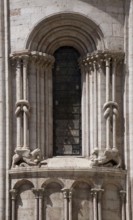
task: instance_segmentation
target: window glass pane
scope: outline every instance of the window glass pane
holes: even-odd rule
[[[75,49],[71,47],[62,47],[56,51],[54,55],[56,60],[53,72],[53,117],[54,149],[54,155],[81,155],[81,77],[80,70],[78,64],[79,53]]]

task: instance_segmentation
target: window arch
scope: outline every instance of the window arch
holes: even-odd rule
[[[80,70],[78,64],[78,59],[80,55],[77,50],[72,47],[65,46],[67,47],[62,47],[57,50],[54,54],[55,59],[55,63],[53,71],[53,144],[54,150],[53,148],[54,155],[81,155],[81,75]]]

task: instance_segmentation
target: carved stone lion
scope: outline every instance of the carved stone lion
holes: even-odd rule
[[[99,156],[99,151],[97,150],[95,151],[94,151],[90,158],[91,162],[91,165],[94,166],[98,166],[111,167],[120,168],[121,166],[121,161],[122,163],[121,158],[119,152],[116,150],[106,150],[101,154]]]
[[[24,166],[22,167],[29,166],[35,166],[39,164],[41,160],[41,153],[39,148],[37,148],[31,152],[29,151],[31,150],[24,149],[20,150],[16,150],[16,151],[13,157],[12,162],[12,168],[19,166]]]

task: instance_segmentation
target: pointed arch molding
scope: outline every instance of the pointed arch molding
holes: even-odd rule
[[[85,55],[86,53],[91,52],[97,50],[104,50],[104,40],[103,42],[104,37],[98,25],[96,25],[93,21],[86,17],[82,15],[74,13],[65,13],[61,14],[57,14],[46,18],[37,24],[33,29],[28,38],[26,45],[26,49],[33,50],[35,50],[45,52],[49,54],[53,54],[57,48],[64,46],[72,46],[76,48],[79,52],[81,55]]]

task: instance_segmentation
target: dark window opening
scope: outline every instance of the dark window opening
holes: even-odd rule
[[[55,63],[53,73],[53,137],[54,155],[81,155],[81,75],[78,63],[78,59],[80,55],[74,48],[70,47],[61,47],[56,51],[54,55],[55,59]]]

